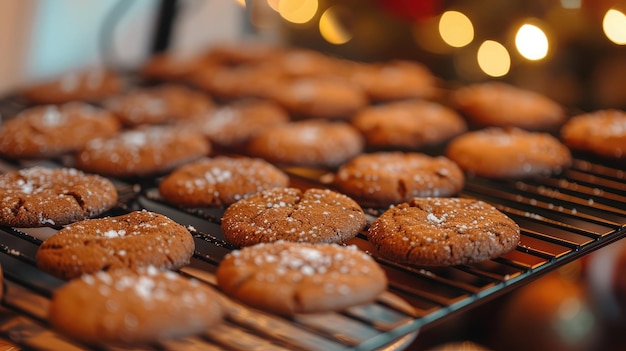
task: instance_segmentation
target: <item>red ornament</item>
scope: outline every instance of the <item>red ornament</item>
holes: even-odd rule
[[[375,4],[391,15],[407,21],[420,21],[428,19],[436,15],[440,10],[441,6],[440,1],[432,0],[374,0]]]

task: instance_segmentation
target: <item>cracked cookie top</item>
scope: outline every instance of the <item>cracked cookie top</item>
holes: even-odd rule
[[[222,219],[222,230],[225,237],[228,241],[238,246],[248,246],[264,242],[272,242],[282,240],[294,242],[325,243],[345,241],[357,235],[366,225],[365,215],[361,207],[352,199],[342,194],[325,189],[308,189],[304,191],[296,188],[275,188],[270,190],[266,190],[239,201],[230,206],[225,212]]]
[[[448,266],[473,263],[498,257],[514,249],[519,242],[520,236],[519,226],[511,219],[491,205],[479,200],[460,198],[415,198],[388,210],[373,222],[368,231],[368,239],[381,255],[398,262],[423,266]]]
[[[115,206],[118,196],[116,188],[111,181],[100,176],[84,173],[72,168],[47,168],[38,166],[10,172],[0,175],[0,225],[16,227],[31,227],[60,226],[100,215]]]
[[[370,302],[386,289],[387,281],[385,273],[372,258],[354,246],[345,246],[334,244],[316,244],[279,241],[274,243],[264,243],[236,250],[226,256],[219,266],[216,275],[219,287],[227,294],[249,305],[275,313],[287,315],[305,313],[332,311]]]
[[[362,154],[340,167],[334,179],[334,185],[343,193],[350,196],[362,205],[383,208],[409,200],[414,197],[440,197],[456,195],[463,187],[465,182],[463,171],[452,161],[444,157],[433,157],[420,153],[384,152],[378,152],[369,154]]]
[[[36,257],[37,264],[40,269],[62,279],[72,279],[87,274],[124,268],[135,269],[152,266],[162,269],[176,269],[188,264],[195,248],[193,237],[185,227],[162,215],[142,210],[115,217],[85,220],[68,225],[42,243],[37,252]]]

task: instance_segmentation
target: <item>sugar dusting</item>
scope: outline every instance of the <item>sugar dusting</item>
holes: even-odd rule
[[[341,294],[348,294],[352,289],[346,285],[334,283],[342,280],[341,276],[361,276],[371,274],[375,262],[370,257],[355,246],[342,246],[335,244],[301,244],[278,241],[271,244],[259,244],[231,252],[228,256],[233,261],[234,265],[243,271],[251,269],[256,270],[255,279],[270,282],[286,282],[301,283],[305,281],[324,282],[324,289],[330,292],[337,292]]]

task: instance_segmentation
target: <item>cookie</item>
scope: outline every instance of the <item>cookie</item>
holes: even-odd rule
[[[349,196],[362,205],[381,208],[407,201],[414,197],[442,197],[455,195],[463,188],[465,179],[463,171],[452,161],[442,156],[434,157],[419,153],[382,152],[367,154],[362,154],[340,167],[334,178],[334,184],[339,191]]]
[[[190,78],[191,84],[223,102],[229,102],[234,100],[250,98],[271,98],[273,92],[285,77],[280,71],[273,67],[244,65],[235,67],[212,64],[208,64],[194,73],[194,76]]]
[[[108,179],[95,175],[87,174],[72,168],[55,168],[34,167],[0,174],[0,225],[16,227],[31,227],[60,226],[99,215],[107,211],[116,205],[118,197],[116,188]]]
[[[111,138],[103,138],[91,140],[78,154],[75,161],[76,167],[86,171],[107,176],[124,178],[131,177],[140,177],[160,174],[171,170],[180,165],[207,155],[210,151],[210,144],[200,133],[187,129],[169,126],[152,126],[125,131]]]
[[[202,60],[200,57],[194,56],[181,55],[173,52],[163,52],[152,55],[143,63],[138,72],[140,76],[149,80],[163,82],[184,81],[198,69],[202,66]]]
[[[239,65],[247,65],[256,64],[272,60],[283,52],[285,49],[277,45],[264,42],[244,40],[243,41],[215,43],[202,55],[204,59],[226,65],[234,66]]]
[[[8,158],[15,159],[50,158],[77,151],[83,147],[90,139],[114,136],[120,129],[120,124],[115,116],[103,109],[81,102],[71,102],[59,106],[49,105],[27,108],[14,117],[5,121],[0,128],[0,154]]]
[[[422,266],[449,266],[473,263],[495,258],[515,249],[520,239],[520,228],[515,222],[492,206],[479,200],[459,198],[416,198],[389,209],[373,222],[368,231],[368,239],[380,255],[396,262]]]
[[[205,136],[208,137],[212,144],[225,149],[241,149],[254,136],[262,131],[285,123],[289,121],[289,116],[285,110],[279,105],[269,100],[251,99],[244,99],[224,105],[212,112],[203,115],[189,122],[190,127],[195,128],[202,131]]]
[[[290,178],[283,172],[271,164],[261,159],[241,157],[234,158],[226,157],[216,157],[209,159],[203,159],[181,166],[165,177],[159,184],[159,192],[165,201],[179,206],[186,207],[226,206],[263,190],[287,186]]]
[[[487,83],[479,83],[461,88],[453,92],[451,96],[452,104],[468,118],[469,122],[477,127],[515,127],[532,131],[552,131],[557,129],[565,122],[567,117],[564,108],[556,102],[541,94],[500,82],[489,82]]]
[[[208,286],[196,280],[184,278],[176,273],[169,271],[160,271],[152,266],[138,272],[121,270],[109,272],[100,272],[70,281],[54,292],[49,307],[49,322],[53,329],[64,335],[94,346],[148,347],[161,341],[201,334],[208,329],[221,322],[224,315],[224,308],[217,292]]]
[[[563,142],[573,150],[589,152],[604,157],[616,159],[626,159],[626,112],[620,110],[611,109],[607,110],[601,110],[572,117],[572,118],[565,123],[560,132]]]
[[[132,127],[145,124],[170,124],[185,119],[190,119],[194,116],[206,113],[214,109],[214,104],[206,94],[181,85],[165,84],[160,86],[145,88],[138,88],[125,94],[116,96],[106,100],[104,104],[111,111],[119,118],[124,125]]]
[[[360,153],[364,147],[363,138],[355,128],[344,122],[334,122],[317,120],[287,123],[279,125],[261,132],[249,141],[247,150],[250,155],[263,158],[273,163],[285,165],[330,168],[337,167]]]
[[[299,119],[314,118],[337,120],[346,120],[351,118],[359,110],[368,105],[369,101],[367,97],[363,91],[355,85],[345,80],[327,77],[308,77],[289,80],[285,80],[276,88],[270,90],[271,97],[288,111],[292,117]]]
[[[572,161],[570,150],[557,139],[549,134],[538,132],[531,132],[513,128],[505,129],[492,127],[485,129],[467,133],[453,139],[448,145],[446,151],[447,157],[454,161],[465,171],[473,175],[491,178],[522,178],[557,173],[570,166]]]
[[[407,100],[370,106],[359,111],[350,122],[356,128],[364,135],[368,147],[376,149],[418,149],[430,146],[438,145],[466,131],[467,127],[465,120],[453,110],[442,105],[424,100]]]
[[[121,216],[90,219],[73,223],[65,227],[44,241],[40,246],[36,255],[37,266],[42,270],[61,279],[71,279],[79,277],[83,274],[91,274],[102,270],[106,271],[125,268],[134,269],[150,266],[154,266],[160,269],[177,269],[189,264],[195,248],[193,237],[183,226],[162,215],[146,211],[135,211]]]
[[[346,66],[346,62],[334,57],[315,50],[300,48],[290,48],[281,52],[273,57],[269,60],[265,60],[261,62],[262,66],[273,67],[286,76],[292,78],[301,78],[308,77],[313,78],[338,76]]]
[[[73,101],[86,101],[95,102],[118,93],[122,91],[124,83],[118,73],[105,68],[96,68],[94,69],[85,69],[69,72],[45,81],[34,83],[28,86],[21,91],[21,95],[30,103],[43,104],[60,104]]]
[[[216,273],[218,285],[226,294],[256,308],[284,315],[333,311],[371,302],[386,289],[387,281],[385,273],[372,258],[354,246],[344,246],[333,244],[314,244],[282,242],[268,244],[260,244],[234,251],[227,255],[220,264]]]
[[[366,219],[363,210],[355,201],[344,195],[327,189],[312,189],[302,190],[294,188],[276,188],[261,192],[239,201],[227,208],[223,216],[221,225],[224,236],[230,243],[239,246],[245,246],[282,240],[297,242],[322,243],[343,242],[356,236],[366,226]]]
[[[362,88],[371,101],[378,102],[417,98],[422,99],[434,98],[438,94],[437,90],[437,80],[430,70],[421,63],[402,60],[392,60],[394,61],[375,63],[355,63],[348,73],[349,80]]]

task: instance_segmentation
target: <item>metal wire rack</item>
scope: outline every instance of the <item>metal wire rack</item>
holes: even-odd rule
[[[419,331],[517,288],[565,264],[583,257],[593,251],[623,238],[626,232],[626,172],[619,166],[577,157],[572,167],[557,175],[523,180],[498,181],[470,176],[460,196],[476,198],[490,203],[516,221],[521,227],[521,241],[517,249],[498,258],[474,264],[441,268],[427,268],[402,265],[378,256],[363,233],[348,242],[373,255],[386,271],[390,281],[389,288],[376,302],[334,313],[298,316],[291,318],[279,317],[248,308],[228,299],[229,312],[225,322],[200,336],[152,345],[155,350],[251,350],[395,350],[404,348],[413,340]],[[29,228],[21,229],[2,227],[0,231],[0,259],[4,272],[5,296],[0,307],[0,341],[27,349],[56,350],[109,349],[101,346],[83,345],[56,333],[49,327],[46,314],[50,296],[63,282],[38,270],[34,259],[37,248],[43,240],[56,232],[59,228]],[[157,178],[130,184],[114,180],[120,195],[119,203],[108,215],[115,215],[138,209],[145,209],[163,214],[188,227],[195,238],[196,250],[191,264],[179,272],[215,286],[213,273],[224,255],[235,248],[223,238],[220,227],[221,209],[180,209],[161,201],[156,190]],[[328,171],[288,167],[292,185],[300,187],[330,187]],[[28,162],[0,161],[0,172],[35,165]],[[0,114],[10,114],[21,105],[18,101],[6,99],[0,106]],[[366,209],[370,223],[381,213],[377,209]],[[47,166],[61,166],[63,161],[44,161]]]

